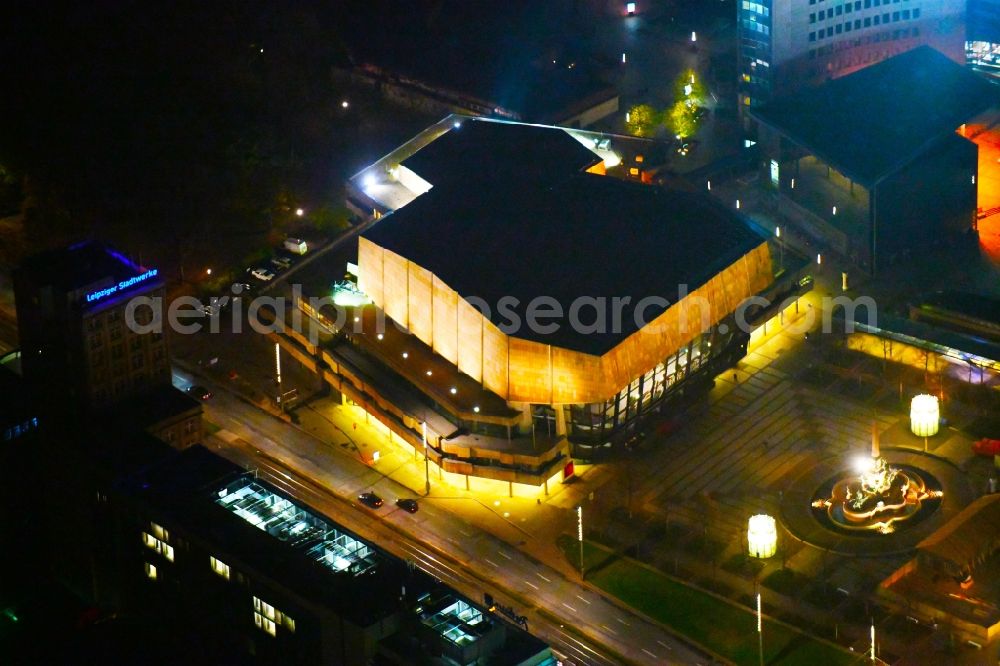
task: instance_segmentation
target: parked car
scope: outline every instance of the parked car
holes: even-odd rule
[[[278,256],[280,257],[275,257],[270,260],[270,263],[274,266],[279,269],[288,269],[291,265],[291,260],[286,257],[282,257]]]
[[[417,512],[419,507],[417,501],[413,499],[401,499],[396,500],[396,506],[412,514]]]
[[[358,496],[359,501],[369,507],[375,509],[379,508],[384,504],[384,500],[376,494],[372,492],[365,492]]]
[[[274,273],[266,268],[260,267],[257,268],[249,269],[249,273],[255,278],[262,281],[269,281],[273,279],[275,275]]]
[[[1000,439],[983,438],[977,441],[973,444],[973,450],[975,454],[985,456],[995,456],[1000,455]]]
[[[202,306],[202,310],[207,316],[211,317],[215,317],[220,313],[221,309],[219,305],[215,303],[212,303]]]
[[[195,398],[205,401],[211,398],[213,394],[206,387],[199,385],[192,385],[187,388],[187,392]]]
[[[284,240],[283,247],[290,252],[299,255],[304,255],[308,250],[307,243],[301,239],[288,237]]]

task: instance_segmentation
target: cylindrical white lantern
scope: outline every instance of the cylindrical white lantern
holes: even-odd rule
[[[937,434],[939,427],[940,414],[938,397],[932,395],[922,394],[913,397],[911,403],[910,418],[911,432],[918,437],[928,437]]]
[[[748,552],[751,557],[762,558],[772,557],[776,553],[777,539],[776,521],[773,517],[763,514],[750,516],[748,524]]]

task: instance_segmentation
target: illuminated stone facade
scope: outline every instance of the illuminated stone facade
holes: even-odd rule
[[[766,241],[735,262],[603,355],[597,356],[506,334],[433,273],[363,237],[359,241],[359,286],[386,314],[466,374],[482,383],[483,387],[512,402],[551,404],[602,403],[611,399],[634,380],[655,370],[657,366],[733,313],[741,301],[761,292],[772,283],[771,257]]]

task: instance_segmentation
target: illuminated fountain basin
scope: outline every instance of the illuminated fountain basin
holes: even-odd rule
[[[892,466],[881,456],[857,460],[854,469],[832,478],[818,488],[812,503],[814,515],[826,526],[853,535],[870,535],[889,534],[904,526],[916,524],[930,515],[940,506],[942,494],[940,485],[935,478],[926,472],[907,465]]]

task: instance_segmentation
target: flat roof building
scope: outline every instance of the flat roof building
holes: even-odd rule
[[[422,450],[422,423],[428,424],[430,456],[446,472],[539,487],[568,463],[568,440],[583,445],[604,444],[660,408],[661,403],[705,382],[744,354],[751,325],[740,326],[732,319],[744,300],[776,287],[768,242],[735,213],[702,194],[665,189],[605,175],[619,161],[612,138],[608,144],[563,128],[451,117],[352,178],[351,188],[378,210],[380,218],[360,236],[358,248],[358,287],[372,302],[352,310],[337,337],[323,352],[333,386],[375,413],[406,442]],[[396,399],[371,399],[374,389],[394,382]],[[379,327],[380,316],[397,325]]]
[[[999,87],[926,45],[825,84],[782,97],[749,113],[758,122],[761,157],[759,183],[777,194],[779,210],[809,234],[822,240],[874,273],[879,265],[896,261],[906,252],[921,249],[956,236],[973,228],[976,222],[978,147],[957,133],[965,122],[997,105],[1000,95]]]
[[[119,479],[104,506],[111,575],[105,584],[120,593],[119,609],[148,618],[183,618],[183,623],[196,625],[203,641],[221,654],[252,655],[255,663],[292,664],[412,664],[444,657],[444,662],[464,666],[487,663],[533,666],[555,664],[550,649],[522,629],[509,625],[426,574],[364,540],[265,481],[199,446],[181,452]]]
[[[966,0],[849,0],[742,0],[737,3],[739,109],[746,110],[765,105],[773,99],[828,80],[838,78],[922,45],[930,45],[957,63],[964,63],[963,43],[965,39]]]
[[[161,332],[141,336],[126,325],[126,305],[136,296],[164,297],[164,285],[157,269],[142,267],[121,253],[93,241],[87,241],[58,250],[46,252],[29,258],[13,273],[23,373],[29,384],[43,386],[46,398],[67,408],[95,409],[108,406],[128,395],[171,383],[166,341]],[[150,309],[141,309],[136,316],[152,315]]]

